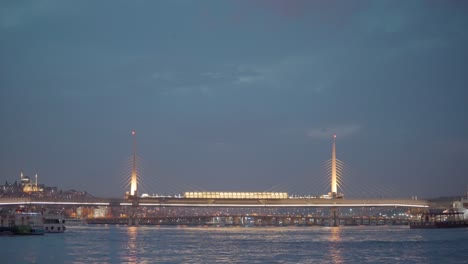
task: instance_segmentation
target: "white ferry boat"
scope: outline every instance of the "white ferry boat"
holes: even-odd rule
[[[44,223],[44,231],[47,233],[61,233],[65,232],[66,229],[65,224],[65,220],[60,215],[56,214],[49,214],[45,216]]]
[[[16,235],[44,235],[44,218],[42,214],[43,213],[25,211],[20,209],[10,213],[4,213],[0,214],[0,232],[4,233]]]

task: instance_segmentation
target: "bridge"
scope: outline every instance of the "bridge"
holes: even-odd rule
[[[90,207],[99,206],[129,208],[129,215],[124,217],[110,217],[87,219],[89,224],[117,224],[140,225],[177,225],[218,226],[312,226],[319,225],[323,226],[356,225],[389,225],[408,224],[409,217],[373,216],[347,216],[339,214],[339,208],[370,208],[374,207],[405,208],[412,210],[430,207],[427,200],[375,199],[321,199],[299,198],[262,200],[256,199],[198,199],[176,198],[138,198],[134,201],[125,198],[117,199],[94,198],[76,199],[42,198],[26,198],[6,198],[0,199],[0,206],[10,205],[51,206],[55,205],[66,206],[86,206]],[[258,213],[241,215],[237,214],[219,214],[219,212],[206,214],[184,215],[143,216],[138,213],[138,207],[179,208],[245,208],[254,208],[258,210],[262,208],[292,208],[296,209],[303,208],[326,208],[330,211],[326,216],[314,214],[273,214]]]
[[[125,198],[93,198],[89,197],[68,199],[64,198],[31,197],[11,198],[0,198],[0,206],[25,205],[34,205],[43,206],[52,205],[75,206],[117,206],[130,208],[130,212],[128,218],[128,223],[137,225],[140,218],[138,211],[139,207],[170,207],[227,208],[328,208],[330,212],[330,220],[333,225],[339,225],[339,215],[338,208],[369,207],[388,207],[419,208],[428,208],[430,203],[426,200],[402,199],[345,199],[343,194],[338,192],[338,183],[339,183],[336,154],[336,135],[333,136],[331,167],[331,185],[330,192],[326,195],[319,198],[295,198],[287,197],[287,193],[281,193],[273,198],[253,198],[246,193],[245,198],[233,197],[202,197],[185,195],[184,197],[142,197],[138,196],[138,176],[136,164],[136,147],[135,132],[132,130],[133,144],[133,148],[132,167],[130,181],[130,189]]]
[[[198,199],[176,198],[138,198],[138,206],[175,207],[247,207],[252,208],[271,207],[275,208],[290,207],[306,208],[335,207],[397,207],[420,208],[426,208],[430,206],[427,200],[379,199],[342,199],[300,198],[276,199],[265,200],[253,199]],[[134,206],[133,198],[87,198],[77,199],[55,198],[40,198],[24,197],[22,198],[0,198],[0,206],[13,205],[63,205],[86,206]]]

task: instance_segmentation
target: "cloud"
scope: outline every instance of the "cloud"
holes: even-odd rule
[[[366,5],[365,3],[360,3],[363,1],[346,1],[332,0],[320,1],[298,0],[265,0],[261,1],[251,1],[260,8],[266,10],[277,16],[296,20],[306,18],[313,19],[316,21],[332,24],[343,24],[351,16],[357,13],[359,9]]]
[[[258,76],[250,76],[247,75],[243,76],[239,76],[235,82],[235,83],[240,84],[249,84],[257,82],[262,80],[264,78],[262,78]]]
[[[240,65],[235,73],[236,77],[234,81],[234,85],[243,85],[264,84],[274,88],[303,88],[310,89],[318,93],[320,93],[332,87],[334,78],[329,74],[336,71],[334,70],[327,71],[322,69],[329,66],[324,65],[322,55],[307,53],[309,54],[299,54],[292,56],[291,55],[263,61]]]
[[[184,68],[173,70],[156,71],[150,74],[146,81],[158,84],[159,89],[163,90],[163,94],[187,94],[193,92],[206,94],[211,90],[218,90],[223,87],[232,87],[232,85],[250,85],[267,81],[266,79],[268,75],[267,70],[254,67],[248,67],[232,65],[226,66],[221,64],[209,67],[205,67],[205,69],[195,70],[188,68]],[[217,70],[209,69],[216,67],[222,68]]]
[[[158,85],[156,85],[157,89],[164,95],[180,95],[199,94],[208,95],[213,88],[216,87],[225,82],[225,77],[223,73],[219,72],[211,72],[207,71],[203,72],[191,71],[182,69],[177,71],[161,71],[153,72],[147,82]]]
[[[217,79],[221,79],[225,77],[223,73],[219,72],[204,72],[199,75],[212,79],[217,80]]]
[[[172,66],[160,67],[156,67],[150,72],[145,73],[144,76],[140,82],[155,87],[164,94],[187,94],[191,91],[196,93],[200,92],[205,93],[209,90],[216,91],[240,87],[257,88],[262,88],[266,87],[274,89],[305,89],[320,93],[326,92],[335,86],[335,79],[336,71],[332,63],[327,61],[323,64],[323,54],[311,53],[297,53],[296,55],[278,56],[267,59],[250,59],[242,62],[235,60],[227,63],[218,61],[209,64],[197,67],[193,67],[189,64],[176,67]],[[138,58],[129,57],[129,60],[138,60]]]
[[[307,134],[310,137],[314,139],[328,139],[332,137],[332,135],[336,134],[338,138],[343,138],[348,137],[360,131],[362,127],[356,124],[348,124],[346,125],[324,126],[310,129]]]
[[[175,80],[175,74],[170,72],[154,72],[151,76],[152,79],[162,81],[171,81]]]
[[[61,7],[68,4],[69,1],[62,1],[45,0],[41,1],[11,1],[11,3],[0,3],[1,7],[0,8],[0,28],[6,28],[4,29],[19,27],[25,24],[31,23],[40,18],[50,16],[54,12],[55,12]]]

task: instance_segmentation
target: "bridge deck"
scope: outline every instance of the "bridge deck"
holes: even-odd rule
[[[306,198],[290,199],[270,199],[266,200],[256,199],[197,199],[175,198],[138,198],[137,203],[141,206],[156,206],[179,207],[417,207],[422,208],[429,207],[428,200],[392,199],[310,199]],[[134,201],[130,199],[86,198],[82,199],[46,198],[32,198],[26,197],[24,198],[0,198],[0,205],[14,205],[39,204],[76,205],[115,206],[128,206],[132,205]]]

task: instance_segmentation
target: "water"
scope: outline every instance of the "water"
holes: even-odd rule
[[[0,236],[0,264],[11,263],[367,263],[468,263],[468,228],[431,230],[413,230],[405,226],[361,226],[329,228],[325,227],[286,227],[260,228],[225,227],[221,228],[161,227],[93,226],[70,226],[65,234],[47,234],[43,236]]]

